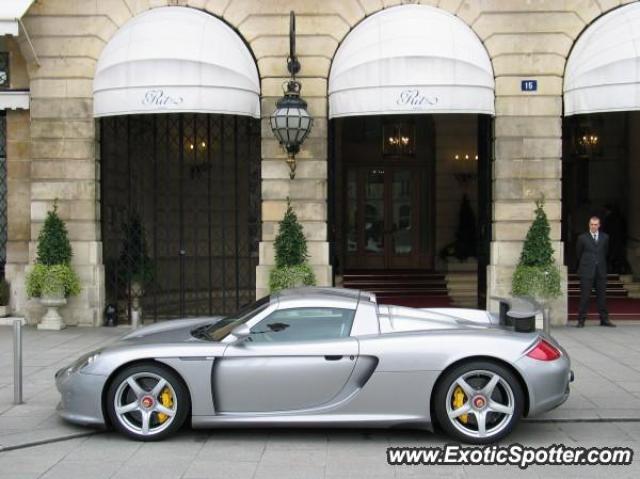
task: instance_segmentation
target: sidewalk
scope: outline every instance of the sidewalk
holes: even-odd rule
[[[129,328],[82,328],[72,327],[59,331],[42,331],[32,327],[23,327],[23,405],[13,405],[13,328],[9,326],[0,326],[0,413],[0,450],[22,445],[49,441],[59,438],[66,438],[95,432],[95,430],[71,425],[62,421],[55,412],[60,396],[55,387],[54,375],[57,370],[67,365],[82,354],[107,344],[129,331]]]
[[[575,379],[571,386],[571,394],[565,404],[553,411],[532,419],[532,421],[561,420],[640,419],[640,322],[627,320],[614,321],[618,328],[605,328],[599,326],[599,321],[587,321],[585,328],[579,329],[572,326],[552,328],[551,334],[568,352],[572,362]]]
[[[84,353],[109,343],[128,332],[129,328],[68,328],[59,332],[40,331],[32,327],[23,327],[24,405],[13,406],[12,327],[1,326],[0,331],[0,387],[0,450],[30,444],[96,433],[96,430],[69,425],[58,418],[54,410],[59,400],[53,377],[55,371]],[[640,323],[618,321],[618,328],[602,328],[588,321],[586,328],[561,327],[552,329],[552,333],[569,352],[576,377],[569,400],[559,408],[530,421],[589,421],[631,419],[637,421],[640,417]]]

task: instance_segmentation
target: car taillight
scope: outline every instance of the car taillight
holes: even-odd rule
[[[544,339],[541,339],[526,355],[531,358],[542,361],[552,361],[559,358],[561,356],[561,352],[555,347],[550,343]]]

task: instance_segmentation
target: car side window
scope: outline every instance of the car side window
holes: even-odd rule
[[[255,342],[276,342],[322,340],[341,338],[349,336],[354,316],[355,310],[336,308],[310,308],[293,308],[276,311],[251,328],[251,333],[249,340]]]

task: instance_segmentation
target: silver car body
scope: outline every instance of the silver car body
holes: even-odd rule
[[[186,383],[192,402],[191,419],[193,427],[281,425],[328,426],[403,426],[431,429],[430,399],[436,381],[449,368],[465,360],[490,358],[506,365],[520,377],[526,396],[525,415],[530,417],[557,407],[568,398],[571,374],[569,356],[554,340],[540,332],[519,333],[498,325],[498,319],[486,311],[456,308],[418,309],[377,304],[374,295],[366,292],[334,288],[303,288],[285,291],[270,298],[268,306],[246,324],[250,327],[277,310],[302,307],[329,307],[355,310],[350,335],[335,340],[261,343],[243,341],[230,334],[218,342],[196,339],[191,333],[194,328],[211,323],[221,318],[204,318],[167,321],[133,331],[111,346],[86,356],[56,373],[57,386],[62,395],[58,410],[62,417],[74,423],[105,426],[104,397],[109,380],[123,367],[139,361],[157,361],[175,370]],[[563,355],[555,361],[537,361],[525,355],[542,336],[558,348]]]

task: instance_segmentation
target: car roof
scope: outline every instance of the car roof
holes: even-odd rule
[[[297,288],[286,289],[274,294],[273,299],[282,304],[291,302],[308,301],[315,303],[330,305],[332,303],[338,303],[341,305],[349,305],[355,309],[359,301],[366,301],[375,302],[375,294],[353,289],[330,287],[301,287]]]

